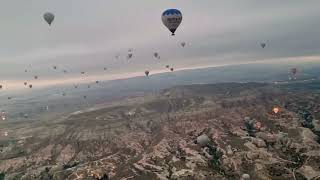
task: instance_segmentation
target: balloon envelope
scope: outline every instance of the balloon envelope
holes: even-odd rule
[[[145,75],[148,76],[149,76],[149,71],[145,71]]]
[[[158,58],[156,57],[158,57],[158,53],[156,51],[154,54],[154,57]]]
[[[53,13],[48,12],[44,14],[43,17],[48,24],[51,25],[55,17]]]
[[[254,126],[256,130],[260,130],[262,126],[261,123],[262,122],[256,122],[254,125]]]
[[[208,145],[210,141],[209,137],[206,135],[204,134],[198,137],[197,138],[196,140],[197,144],[203,147],[204,147]]]
[[[250,175],[248,174],[243,174],[242,176],[242,180],[250,180]]]
[[[173,35],[175,35],[175,32],[181,23],[182,21],[182,14],[179,10],[175,9],[168,9],[162,13],[162,20],[163,24],[167,27],[172,34]]]
[[[292,68],[291,71],[291,72],[294,76],[297,72],[297,68]]]
[[[280,109],[278,107],[274,107],[276,108],[273,108],[273,111],[276,115],[278,113]]]
[[[132,52],[131,54],[130,52],[127,57],[127,59],[131,59],[133,56]]]

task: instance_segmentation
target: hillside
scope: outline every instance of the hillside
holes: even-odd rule
[[[9,131],[10,136],[1,139],[0,164],[0,171],[4,173],[7,179],[108,179],[175,179],[238,179],[245,173],[249,174],[254,179],[316,179],[320,177],[319,163],[320,157],[320,146],[319,142],[320,130],[320,95],[317,87],[320,83],[316,81],[310,82],[279,85],[263,83],[229,83],[180,86],[164,90],[157,94],[131,98],[117,101],[103,108],[83,113],[75,113],[62,118],[22,123],[1,122],[1,132],[5,129]],[[204,146],[194,143],[200,135],[208,135],[209,142]],[[280,111],[276,114],[271,110],[275,107],[279,107]],[[252,126],[259,122],[261,127]]]

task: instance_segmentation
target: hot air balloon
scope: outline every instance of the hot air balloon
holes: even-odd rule
[[[274,107],[273,110],[273,111],[276,115],[278,113],[280,109],[278,107]]]
[[[295,75],[296,75],[297,72],[297,68],[292,68],[291,71],[292,74]]]
[[[242,178],[241,180],[250,180],[250,175],[248,174],[244,174],[243,173]]]
[[[182,14],[179,10],[175,9],[168,9],[162,13],[162,20],[163,24],[167,27],[172,34],[173,37],[175,34],[175,32],[181,23],[182,21]]]
[[[49,27],[52,23],[55,17],[53,13],[48,12],[44,14],[43,17],[45,20],[49,25]]]
[[[155,59],[156,57],[157,59],[159,55],[156,51],[154,54]]]
[[[27,118],[29,117],[28,114],[24,114],[24,116],[23,114],[24,118],[28,119]]]
[[[100,83],[98,82],[100,81],[96,81],[96,84]]]
[[[129,59],[133,57],[133,49],[131,48],[128,50],[128,54],[127,59]]]
[[[171,66],[167,65],[166,64],[166,68],[169,68]]]
[[[173,72],[174,70],[174,68],[170,68],[170,71]]]
[[[296,79],[296,75],[298,71],[297,68],[291,68],[290,71],[290,79]]]
[[[58,66],[53,66],[53,70],[54,68],[56,71],[57,67]]]
[[[184,47],[185,47],[186,43],[185,42],[181,42],[181,46]]]
[[[32,88],[33,87],[31,83],[29,86],[29,88]]]
[[[209,137],[205,134],[202,135],[197,137],[196,142],[195,140],[196,144],[197,144],[201,146],[202,147],[203,147],[207,146],[210,142],[210,141]]]
[[[260,130],[262,126],[261,122],[258,121],[254,123],[254,127],[256,130]]]
[[[260,43],[260,45],[263,49],[264,47],[265,49],[266,43]]]
[[[7,112],[3,111],[1,113],[1,118],[2,120],[6,120],[6,113]]]
[[[149,70],[145,71],[145,75],[148,76],[149,76],[149,71],[147,71]]]
[[[38,79],[38,76],[34,76],[34,79]]]
[[[130,52],[127,57],[127,59],[131,59],[133,56],[134,55]]]
[[[24,82],[25,87],[27,84],[27,82]]]

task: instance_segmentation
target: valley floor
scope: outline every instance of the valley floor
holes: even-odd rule
[[[277,179],[281,180],[304,179],[320,179],[320,121],[320,93],[308,82],[296,84],[283,85],[252,83],[227,83],[208,85],[194,85],[177,87],[165,90],[159,94],[133,98],[123,100],[103,108],[81,113],[75,113],[63,118],[25,123],[2,123],[1,130],[5,128],[10,130],[10,136],[0,138],[0,170],[7,179],[148,179],[195,179],[199,180],[214,179],[239,179],[244,174],[249,174],[252,179]],[[204,148],[195,143],[195,139],[202,134],[208,135],[210,141]],[[271,110],[276,106],[281,110],[276,114]],[[262,126],[256,127],[256,123]]]

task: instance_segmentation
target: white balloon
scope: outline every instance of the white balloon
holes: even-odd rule
[[[209,137],[205,134],[202,135],[198,137],[197,138],[196,143],[197,141],[197,144],[203,147],[204,147],[208,145],[210,141]]]
[[[242,180],[250,180],[250,175],[248,174],[243,174],[242,176]]]

